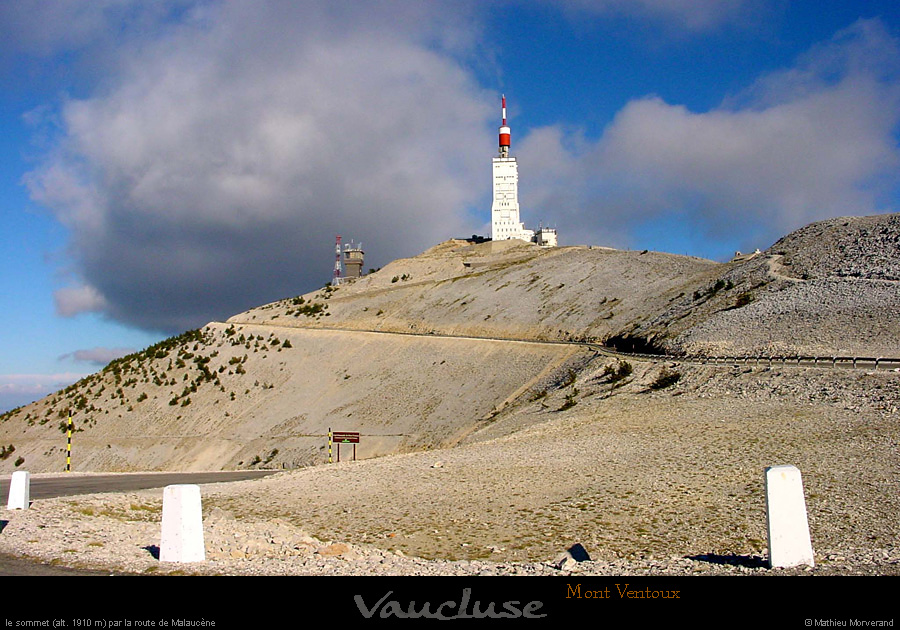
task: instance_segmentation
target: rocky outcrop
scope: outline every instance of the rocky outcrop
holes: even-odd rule
[[[814,223],[802,228],[779,240],[767,252],[771,254],[783,256],[783,264],[790,275],[801,279],[855,278],[875,280],[900,281],[900,214],[886,214],[863,217],[845,217]]]

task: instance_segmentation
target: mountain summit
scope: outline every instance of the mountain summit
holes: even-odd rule
[[[449,241],[355,281],[271,303],[171,339],[109,364],[104,370],[42,400],[2,416],[0,465],[6,470],[60,471],[68,413],[73,411],[76,429],[72,459],[75,470],[203,470],[266,466],[290,468],[326,461],[328,430],[363,432],[358,456],[365,457],[443,447],[506,433],[546,420],[575,399],[570,387],[594,374],[594,383],[611,383],[627,362],[629,371],[619,383],[645,389],[665,381],[666,361],[714,356],[897,356],[900,352],[900,214],[816,222],[781,239],[768,250],[725,263],[647,251],[623,251],[600,247],[543,248],[517,240],[480,243]],[[658,361],[612,356],[606,349],[666,354]]]

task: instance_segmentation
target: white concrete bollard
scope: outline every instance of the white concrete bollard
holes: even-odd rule
[[[814,556],[810,536],[800,470],[791,464],[766,468],[765,475],[769,561],[770,567],[788,568],[803,565],[814,566]]]
[[[162,529],[159,560],[165,562],[205,562],[205,557],[200,490],[198,485],[171,485],[164,488],[162,519]]]
[[[17,471],[13,473],[10,483],[7,510],[20,509],[28,509],[30,501],[30,473],[26,471]]]

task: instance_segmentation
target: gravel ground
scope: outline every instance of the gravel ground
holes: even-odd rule
[[[610,359],[598,359],[576,381],[502,413],[461,447],[297,469],[256,481],[203,486],[206,563],[185,565],[157,562],[162,490],[39,500],[27,511],[4,512],[0,551],[72,566],[145,573],[290,575],[700,575],[743,574],[895,575],[900,573],[898,465],[900,374],[797,368],[777,370],[639,363],[628,377],[617,381],[604,370]],[[762,473],[766,465],[794,464],[802,471],[817,567],[768,570]],[[560,562],[561,555],[576,543],[582,545],[591,560]],[[649,387],[663,372],[681,375],[676,385],[655,392]]]

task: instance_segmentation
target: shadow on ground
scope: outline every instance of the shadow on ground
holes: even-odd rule
[[[714,554],[698,554],[700,555],[688,556],[688,558],[695,561],[706,562],[713,564],[739,566],[750,568],[768,568],[768,562],[763,558],[759,556],[750,556],[730,554],[726,555]]]

